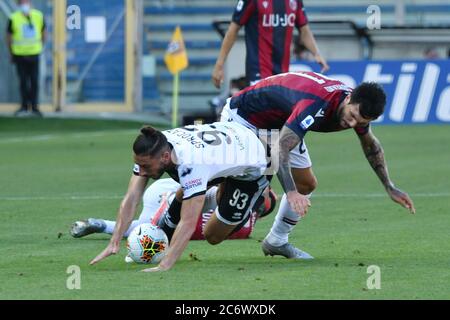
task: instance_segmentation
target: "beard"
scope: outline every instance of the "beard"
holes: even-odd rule
[[[350,127],[344,119],[341,119],[340,122],[340,126],[345,129],[351,128]]]
[[[165,172],[165,171],[164,167],[160,167],[156,173],[151,176],[152,179],[156,180],[160,179]]]
[[[156,169],[156,173],[151,176],[152,179],[157,180],[161,178],[162,176],[166,171],[166,165],[162,159],[159,164],[159,166],[157,170]]]

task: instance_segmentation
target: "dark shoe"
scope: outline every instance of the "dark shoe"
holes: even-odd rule
[[[86,220],[77,221],[73,224],[70,230],[70,234],[75,238],[81,238],[88,235],[95,233],[101,233],[105,230],[106,226],[105,222],[103,220],[99,219],[90,218]]]
[[[37,109],[33,109],[32,111],[32,115],[36,117],[41,118],[43,117],[43,114]]]
[[[293,259],[308,260],[314,259],[312,256],[305,252],[295,247],[289,243],[287,243],[279,247],[272,246],[271,243],[270,245],[266,239],[262,242],[262,250],[265,255],[275,256],[278,255],[283,256],[289,259]]]

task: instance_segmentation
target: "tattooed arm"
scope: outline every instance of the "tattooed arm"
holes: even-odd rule
[[[398,203],[404,207],[410,210],[411,213],[415,213],[414,205],[408,194],[395,187],[392,181],[390,180],[387,166],[384,155],[384,151],[379,141],[373,134],[370,129],[366,135],[359,136],[362,148],[367,159],[372,168],[375,172],[389,195],[393,201]]]
[[[279,144],[279,166],[277,176],[286,194],[289,203],[292,209],[300,215],[305,216],[310,205],[309,199],[306,196],[302,195],[297,191],[291,172],[289,152],[293,149],[301,142],[301,138],[293,131],[285,126],[281,129]]]

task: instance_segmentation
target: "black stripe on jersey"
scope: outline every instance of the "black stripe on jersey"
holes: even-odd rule
[[[260,42],[259,29],[259,18],[258,7],[255,2],[255,11],[252,15],[245,27],[246,56],[246,79],[250,82],[262,79],[261,78],[261,73],[259,57],[260,57],[259,40]]]
[[[250,10],[249,6],[254,6],[254,0],[240,0],[237,5],[235,9],[232,17],[232,21],[240,25],[244,25],[242,21],[245,15],[248,15],[248,10]],[[240,10],[237,9],[239,8]]]
[[[284,51],[285,43],[286,39],[287,27],[281,27],[281,21],[279,21],[280,25],[279,27],[273,27],[272,40],[273,45],[272,58],[272,74],[275,75],[281,73],[282,64],[284,56]],[[286,4],[284,0],[280,0],[278,1],[273,1],[273,8],[272,12],[274,15],[277,14],[279,15],[279,19],[281,19],[282,14],[287,13]]]

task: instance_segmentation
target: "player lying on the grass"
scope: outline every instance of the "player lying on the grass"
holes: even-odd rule
[[[133,221],[128,229],[124,234],[124,237],[128,237],[132,230],[139,225],[146,223],[151,223],[158,225],[160,219],[166,219],[172,202],[180,188],[180,184],[170,178],[155,181],[152,185],[148,187],[143,196],[143,208],[138,219]],[[266,190],[257,203],[247,223],[239,230],[228,237],[228,239],[246,239],[250,237],[257,219],[264,217],[271,213],[276,205],[276,197],[272,190]],[[100,233],[113,234],[116,222],[102,219],[90,218],[86,220],[77,221],[71,226],[70,234],[77,239],[91,234]],[[207,190],[205,202],[202,213],[197,222],[196,228],[190,240],[204,240],[203,230],[208,220],[209,220],[217,206],[218,187],[214,186]],[[173,232],[169,232],[168,238],[170,242]],[[178,201],[182,200],[178,197]]]
[[[170,226],[164,218],[163,230],[168,233],[167,228],[175,229],[168,252],[157,267],[144,270],[148,272],[163,271],[171,269],[185,249],[194,231],[205,201],[208,185],[220,184],[221,195],[218,206],[204,228],[205,239],[212,244],[219,244],[244,225],[248,220],[257,200],[270,183],[264,174],[268,165],[265,149],[261,141],[248,129],[237,123],[215,123],[208,125],[197,125],[174,129],[161,132],[150,127],[142,129],[133,146],[135,165],[127,192],[121,204],[114,232],[107,248],[90,262],[94,264],[119,251],[120,241],[132,222],[134,214],[150,178],[157,180],[165,173],[181,184],[183,192],[182,203],[175,198],[170,206],[175,215],[169,217]]]
[[[277,175],[285,192],[280,203],[279,210],[270,232],[262,243],[263,252],[267,255],[280,255],[290,258],[302,258],[302,252],[288,242],[288,236],[302,216],[306,214],[308,207],[307,199],[316,187],[317,181],[312,170],[312,164],[304,140],[305,135],[308,131],[331,132],[353,128],[359,138],[365,156],[380,180],[391,199],[414,213],[414,204],[408,195],[395,187],[389,176],[382,146],[371,130],[370,123],[383,114],[387,98],[382,88],[377,83],[363,83],[353,90],[340,81],[312,72],[301,72],[299,73],[287,73],[269,77],[255,85],[241,91],[229,99],[223,111],[221,121],[238,122],[256,132],[260,129],[281,129],[279,140],[279,169]]]

